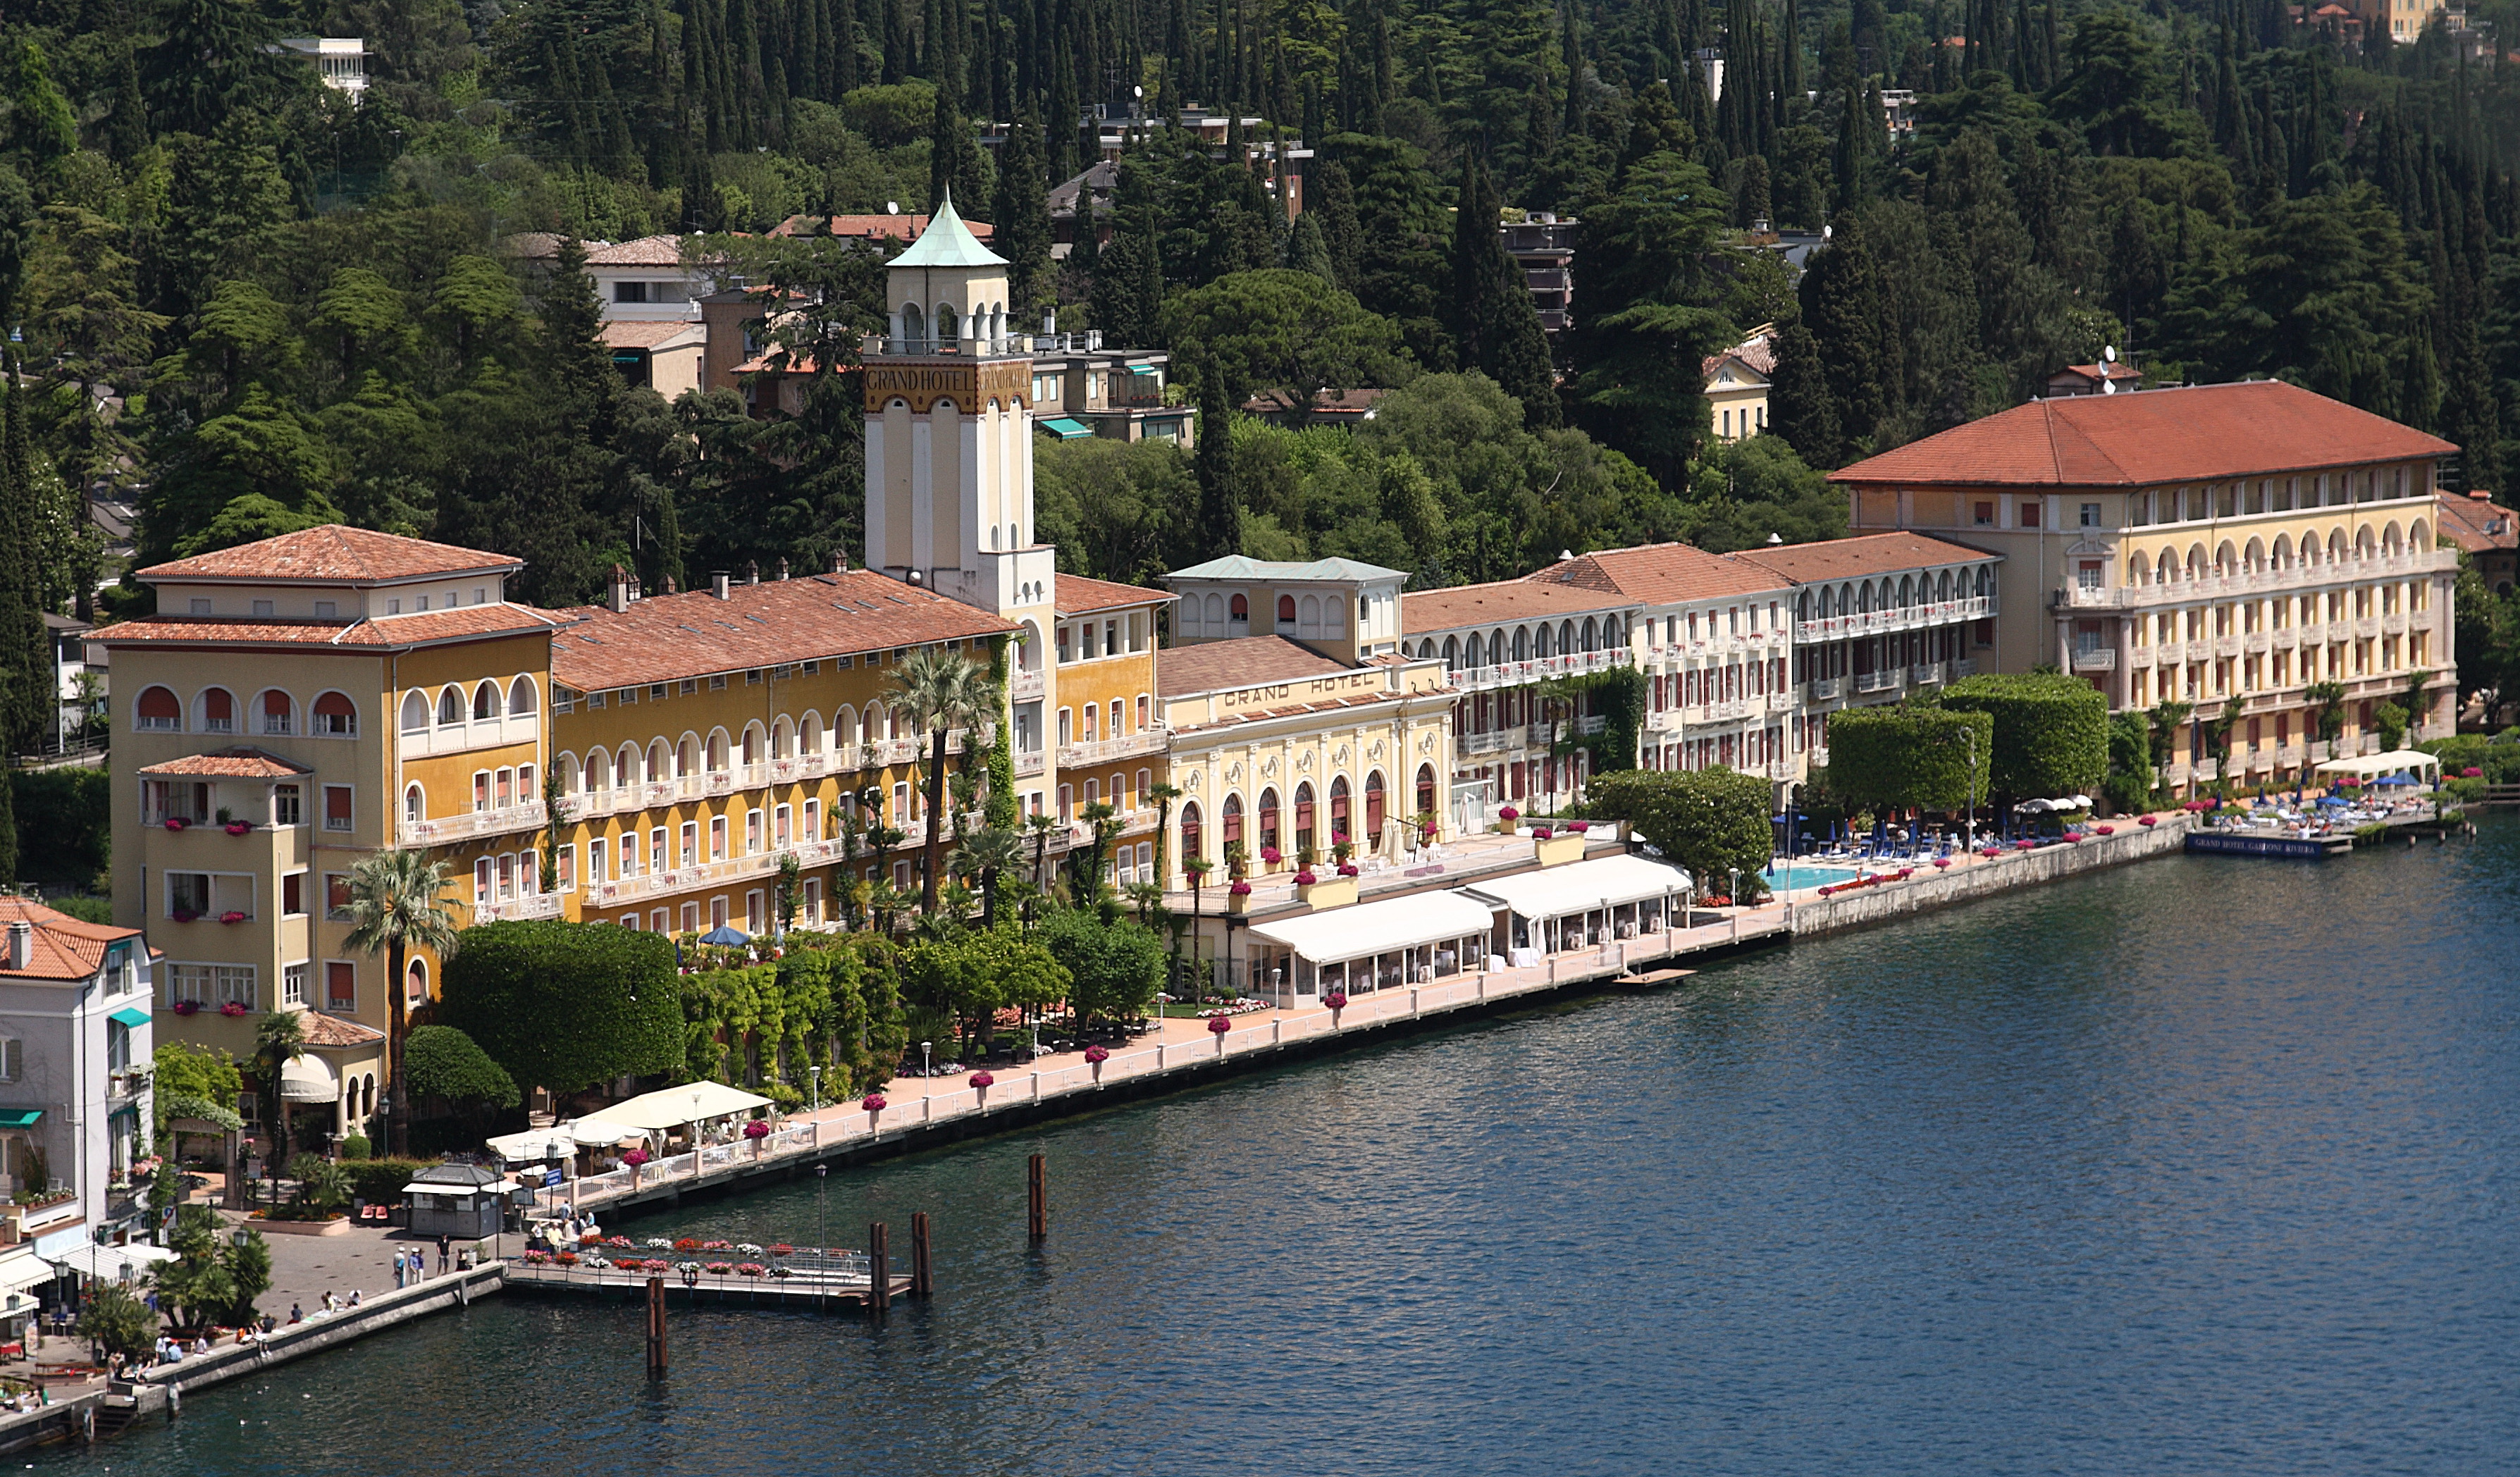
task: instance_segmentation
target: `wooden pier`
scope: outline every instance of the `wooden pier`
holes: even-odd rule
[[[671,1306],[753,1306],[810,1310],[859,1310],[869,1301],[874,1289],[872,1277],[799,1273],[786,1277],[701,1275],[692,1277],[677,1274],[664,1274],[666,1300]],[[643,1301],[652,1273],[522,1265],[513,1261],[506,1266],[505,1284],[508,1291],[607,1296],[621,1302]],[[886,1276],[893,1298],[908,1298],[916,1289],[912,1275],[899,1274]]]
[[[2247,856],[2318,861],[2325,857],[2350,853],[2356,846],[2352,834],[2311,836],[2240,829],[2196,829],[2186,834],[2184,849],[2191,854]]]

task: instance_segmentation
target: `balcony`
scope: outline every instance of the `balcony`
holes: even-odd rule
[[[1755,710],[1762,710],[1762,705],[1754,699],[1731,699],[1702,705],[1702,723],[1721,724],[1736,722],[1748,717]]]
[[[1807,753],[1806,757],[1811,767],[1823,768],[1828,765],[1830,751],[1828,745],[1815,745]]]
[[[1598,737],[1606,731],[1606,715],[1582,715],[1575,720],[1576,733],[1580,737]]]
[[[473,909],[473,921],[477,923],[510,920],[559,918],[562,911],[562,896],[557,893],[531,893],[510,900],[476,903]]]
[[[1045,772],[1047,759],[1044,751],[1037,749],[1017,749],[1013,757],[1013,772],[1018,778],[1037,777]]]
[[[843,861],[841,841],[820,839],[733,859],[656,871],[642,876],[595,882],[586,889],[587,906],[598,909],[710,886],[777,875],[783,856],[794,855],[802,867],[811,868]],[[924,840],[924,824],[904,825],[914,837]]]
[[[1943,668],[1941,662],[1927,662],[1913,665],[1911,672],[1911,681],[1917,686],[1935,685],[1943,681]]]
[[[1682,728],[1682,717],[1680,708],[1671,707],[1651,712],[1646,717],[1645,726],[1648,732],[1668,732]]]
[[[1520,750],[1524,745],[1524,731],[1518,728],[1513,730],[1462,736],[1457,744],[1458,752],[1464,757]],[[1658,720],[1665,715],[1657,714],[1653,717]]]
[[[1976,664],[1973,658],[1957,658],[1950,663],[1952,679],[1956,681],[1973,676],[1976,671]]]
[[[1845,679],[1832,677],[1823,679],[1815,679],[1807,684],[1809,700],[1815,703],[1835,700],[1841,696]]]
[[[2374,639],[2380,634],[2380,620],[2373,616],[2363,616],[2356,619],[2353,623],[2354,636],[2362,639]]]
[[[1018,669],[1012,673],[1009,686],[1011,697],[1014,699],[1036,698],[1044,695],[1046,691],[1046,681],[1044,673],[1039,670]]]
[[[2213,639],[2213,654],[2217,657],[2235,657],[2241,654],[2241,641],[2237,635],[2221,635]]]
[[[2263,631],[2245,633],[2241,639],[2243,650],[2250,654],[2264,654],[2270,649],[2271,644],[2270,634]]]
[[[2072,666],[2075,671],[2113,671],[2117,664],[2117,651],[2112,648],[2076,649],[2072,654]]]
[[[1791,712],[1797,705],[1797,701],[1791,690],[1770,693],[1765,699],[1766,711],[1772,714]]]
[[[2176,667],[2183,664],[2186,659],[2186,649],[2183,643],[2176,641],[2158,642],[2153,648],[2155,663],[2163,667]]]
[[[2380,617],[2382,634],[2390,636],[2404,635],[2408,627],[2407,616],[2401,612],[2384,614]]]
[[[453,753],[507,744],[533,743],[540,738],[539,714],[526,714],[439,725],[421,730],[405,729],[399,734],[399,752],[405,758]]]
[[[1168,743],[1168,732],[1159,728],[1150,728],[1134,735],[1059,746],[1057,751],[1057,762],[1061,769],[1092,766],[1134,757],[1163,753]]]
[[[1854,678],[1855,692],[1859,694],[1897,691],[1903,687],[1903,673],[1896,669],[1856,674]]]
[[[912,738],[876,740],[862,745],[864,768],[871,769],[918,762],[925,756],[926,746],[922,738]]]
[[[1888,610],[1856,612],[1796,622],[1792,635],[1797,644],[1831,641],[1986,618],[1994,613],[1992,597],[1973,597],[1967,599],[1920,604]]]
[[[470,838],[542,829],[549,823],[544,805],[539,799],[524,804],[479,810],[434,820],[403,821],[397,828],[401,845],[439,845]]]

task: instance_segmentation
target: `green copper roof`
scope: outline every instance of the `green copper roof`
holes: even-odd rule
[[[1006,259],[993,253],[972,235],[954,208],[949,190],[917,242],[888,264],[895,268],[941,268],[958,269],[1007,265]]]
[[[1344,559],[1328,559],[1305,561],[1277,561],[1256,559],[1241,556],[1230,556],[1171,572],[1166,578],[1174,580],[1331,581],[1367,581],[1408,578],[1406,572]]]

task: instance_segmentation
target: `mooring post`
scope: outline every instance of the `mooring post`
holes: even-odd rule
[[[1046,1239],[1048,1228],[1046,1155],[1039,1153],[1029,1155],[1027,1176],[1028,1184],[1028,1214],[1027,1223],[1028,1242],[1037,1245]]]
[[[888,1309],[890,1296],[887,1245],[887,1229],[884,1222],[871,1223],[869,1230],[869,1251],[871,1282],[867,1306],[870,1318],[881,1321]]]
[[[914,1213],[912,1221],[912,1263],[913,1294],[922,1299],[932,1296],[933,1286],[932,1251],[929,1214],[922,1211]]]
[[[664,1279],[660,1275],[647,1278],[647,1321],[646,1358],[648,1377],[652,1380],[664,1379],[667,1373]]]

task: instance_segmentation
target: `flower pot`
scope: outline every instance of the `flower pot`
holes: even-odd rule
[[[1296,891],[1297,900],[1318,909],[1333,908],[1353,904],[1358,897],[1358,881],[1352,877],[1335,877],[1316,880],[1308,884],[1299,884]]]
[[[253,827],[248,823],[230,823],[223,828],[228,835],[235,836],[244,836],[251,833]]]
[[[1228,913],[1238,916],[1248,914],[1251,904],[1251,894],[1246,891],[1241,893],[1229,893],[1228,902]]]

